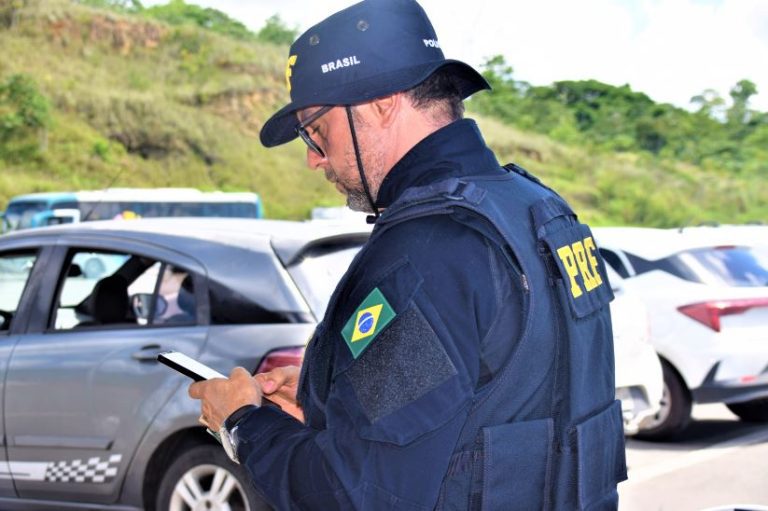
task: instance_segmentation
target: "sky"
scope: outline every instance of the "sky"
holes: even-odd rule
[[[501,54],[513,68],[515,79],[538,85],[548,85],[555,81],[593,79],[617,86],[629,84],[632,90],[645,93],[655,101],[691,109],[690,98],[712,88],[728,101],[730,89],[740,80],[749,79],[757,85],[758,94],[751,98],[750,107],[768,112],[768,0],[536,0],[420,0],[434,26],[446,57],[460,59],[478,68],[490,56]],[[301,33],[332,13],[356,2],[350,0],[185,0],[192,3],[221,10],[255,31],[261,28],[268,17],[277,14],[290,27],[297,27]],[[145,6],[167,3],[167,0],[143,0]]]

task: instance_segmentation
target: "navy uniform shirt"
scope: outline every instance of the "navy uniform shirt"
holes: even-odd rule
[[[488,237],[465,225],[464,212],[416,218],[393,226],[365,246],[345,276],[307,352],[303,374],[305,425],[273,407],[253,409],[239,424],[239,457],[252,477],[255,485],[277,509],[432,509],[475,391],[490,380],[515,346],[522,320],[521,283],[516,281],[498,247]],[[459,120],[430,135],[405,155],[383,180],[377,202],[384,209],[410,187],[426,185],[452,177],[505,172],[485,144],[473,120]]]

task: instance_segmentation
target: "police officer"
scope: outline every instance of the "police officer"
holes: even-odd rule
[[[270,118],[261,131],[261,142],[269,147],[300,137],[306,142],[308,166],[323,171],[354,209],[371,212],[374,231],[337,288],[307,350],[300,377],[296,369],[281,369],[254,378],[240,367],[227,378],[192,384],[189,395],[202,400],[202,422],[222,433],[225,449],[247,469],[256,488],[278,509],[527,509],[611,509],[617,506],[616,483],[626,478],[620,404],[614,400],[613,349],[608,305],[613,296],[590,231],[559,196],[517,165],[500,166],[473,121],[463,118],[462,100],[489,85],[471,66],[444,57],[437,37],[423,9],[414,0],[365,0],[331,16],[302,35],[290,48],[285,77],[292,101]],[[283,407],[261,406],[264,395]]]

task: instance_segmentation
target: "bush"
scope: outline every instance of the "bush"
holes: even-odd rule
[[[38,153],[44,148],[46,131],[50,123],[50,109],[48,99],[40,93],[34,80],[29,76],[22,74],[14,74],[0,84],[0,157],[13,159],[20,156],[33,156]]]

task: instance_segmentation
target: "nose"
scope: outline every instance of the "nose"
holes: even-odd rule
[[[322,156],[313,150],[308,147],[307,150],[307,157],[306,155],[307,166],[311,169],[324,169],[328,162],[327,157]]]

